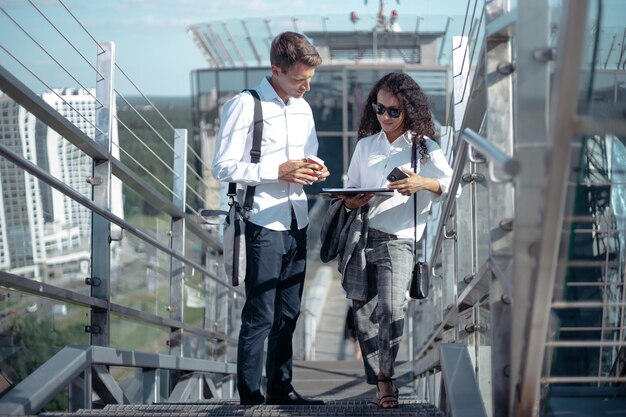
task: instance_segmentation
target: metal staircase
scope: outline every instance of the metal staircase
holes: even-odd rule
[[[317,315],[305,307],[296,335],[296,389],[304,395],[324,398],[328,405],[316,407],[238,406],[234,380],[238,318],[244,293],[228,285],[219,266],[221,248],[216,230],[203,224],[197,208],[188,203],[188,165],[203,165],[202,159],[188,143],[186,131],[173,128],[161,158],[171,164],[172,181],[164,188],[138,174],[137,155],[122,158],[115,151],[116,126],[114,75],[119,74],[112,43],[98,43],[97,82],[92,98],[95,133],[90,137],[4,67],[0,65],[0,127],[0,177],[3,194],[27,197],[41,187],[79,205],[92,216],[86,261],[92,268],[79,280],[63,280],[64,268],[2,268],[0,276],[2,346],[0,360],[0,414],[58,416],[226,416],[404,415],[465,417],[604,416],[626,415],[626,148],[624,44],[616,66],[606,68],[615,55],[601,56],[600,37],[616,28],[603,28],[602,13],[623,12],[623,8],[608,9],[602,0],[523,0],[468,0],[467,25],[452,41],[451,116],[442,130],[441,143],[454,168],[453,187],[462,187],[461,197],[448,196],[433,208],[422,250],[434,273],[430,298],[409,302],[406,324],[406,360],[399,369],[400,409],[382,410],[369,406],[375,390],[364,384],[361,364],[350,361],[313,361]],[[29,122],[27,131],[42,129],[57,134],[64,146],[83,153],[89,161],[91,196],[83,195],[38,158],[42,143],[19,142],[10,136],[19,116]],[[33,340],[22,336],[27,330],[62,347],[22,375],[16,345]],[[114,210],[115,179],[123,181],[126,196],[135,195],[140,204],[124,216]],[[6,215],[26,212],[31,200],[4,206],[0,218],[9,238],[19,224],[5,224]],[[139,205],[157,213],[147,225],[138,220]],[[323,216],[323,203],[316,203],[311,213]],[[57,400],[63,413],[46,409]],[[142,334],[143,345],[135,343],[134,334]],[[46,320],[29,319],[34,311]],[[330,323],[338,333],[343,323]]]

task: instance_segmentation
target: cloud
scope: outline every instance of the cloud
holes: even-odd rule
[[[238,18],[243,14],[247,17],[263,17],[268,16],[319,13],[329,12],[337,9],[335,2],[327,0],[323,1],[297,0],[227,0],[223,1],[217,0],[169,0],[165,1],[149,0],[128,0],[119,2],[112,2],[108,4],[109,8],[127,12],[131,14],[141,10],[150,10],[152,14],[165,13],[187,16],[196,20],[206,20]]]
[[[123,28],[128,29],[150,30],[153,29],[169,29],[185,27],[195,22],[197,20],[193,18],[180,18],[158,17],[150,15],[145,16],[129,18],[114,19],[111,23]]]

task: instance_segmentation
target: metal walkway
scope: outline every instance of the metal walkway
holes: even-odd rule
[[[293,385],[302,395],[324,399],[327,404],[322,406],[274,406],[270,405],[248,406],[240,406],[236,400],[209,400],[200,402],[178,403],[166,403],[150,405],[107,405],[104,409],[83,410],[73,413],[43,413],[39,416],[55,417],[68,416],[78,417],[85,416],[157,416],[161,417],[172,416],[389,416],[445,416],[440,410],[432,405],[419,400],[412,394],[411,381],[408,368],[400,365],[396,383],[400,391],[400,408],[391,410],[375,408],[369,404],[375,393],[373,387],[364,383],[362,363],[355,361],[307,361],[295,363]]]

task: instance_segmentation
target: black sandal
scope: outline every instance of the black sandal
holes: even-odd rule
[[[381,379],[377,380],[377,394],[376,399],[370,403],[375,404],[375,400],[379,400],[377,406],[380,408],[390,409],[399,407],[399,403],[398,396],[399,392],[397,387],[393,383],[393,379],[387,378],[389,379]],[[391,384],[394,389],[394,394],[381,396],[381,393],[378,384],[381,382],[391,382]],[[385,406],[385,404],[389,404],[391,403],[392,405]]]

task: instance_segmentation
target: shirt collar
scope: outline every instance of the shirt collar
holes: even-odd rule
[[[380,139],[388,144],[392,147],[399,147],[397,148],[409,147],[412,145],[411,136],[411,132],[408,130],[405,132],[392,143],[389,143],[385,132],[381,130],[380,133]]]
[[[264,76],[259,86],[260,94],[263,99],[267,101],[276,100],[282,101],[278,95],[269,81],[269,76]]]

